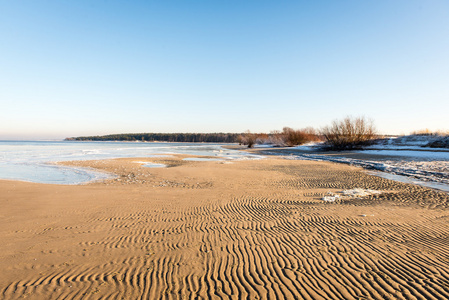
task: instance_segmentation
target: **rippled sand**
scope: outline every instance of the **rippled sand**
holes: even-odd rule
[[[117,179],[81,186],[60,186],[8,181],[0,181],[0,238],[0,299],[190,299],[201,298],[224,299],[449,299],[449,194],[367,175],[358,168],[324,162],[282,160],[275,158],[257,161],[217,162],[184,161],[178,156],[169,158],[143,158],[71,163],[80,166],[89,166],[117,174]],[[381,191],[368,196],[348,196],[341,191],[354,189]],[[166,163],[167,168],[144,168],[138,162]],[[334,202],[326,202],[321,199],[330,194],[342,196]]]

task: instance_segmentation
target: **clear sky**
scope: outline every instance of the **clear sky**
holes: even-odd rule
[[[0,139],[61,138],[71,136],[137,132],[241,132],[249,129],[254,132],[267,132],[287,126],[297,128],[311,126],[319,128],[348,115],[372,118],[381,133],[399,134],[426,128],[433,130],[449,129],[449,0],[305,1],[223,0],[135,1],[40,1],[36,0],[20,1],[0,0]]]

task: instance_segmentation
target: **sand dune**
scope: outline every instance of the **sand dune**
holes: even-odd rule
[[[89,166],[117,174],[118,178],[82,186],[57,186],[0,180],[0,235],[2,243],[0,250],[0,298],[9,299],[210,299],[449,299],[449,196],[445,193],[367,175],[357,168],[325,162],[294,161],[275,158],[258,161],[239,161],[235,163],[182,161],[181,157],[124,159],[69,163],[74,165]],[[360,197],[343,196],[335,202],[327,203],[321,199],[329,193],[340,195],[341,191],[355,188],[376,190],[383,193]],[[168,168],[143,168],[136,160],[168,164]]]

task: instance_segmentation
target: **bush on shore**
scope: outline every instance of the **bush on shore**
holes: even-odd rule
[[[288,127],[284,127],[282,131],[272,131],[268,134],[261,133],[259,134],[251,133],[249,130],[244,133],[238,137],[239,144],[248,145],[249,148],[253,147],[256,144],[265,144],[282,147],[287,146],[295,146],[314,141],[319,141],[321,140],[315,129],[310,127],[302,129],[296,130]]]
[[[237,139],[238,142],[241,146],[242,144],[248,146],[248,148],[252,148],[256,142],[258,135],[250,132],[248,129],[246,132],[240,135]]]
[[[348,150],[361,148],[362,146],[370,144],[377,136],[376,130],[373,121],[365,119],[365,117],[359,117],[355,118],[347,117],[342,120],[334,120],[331,125],[323,128],[321,132],[325,139],[328,147],[333,150]]]
[[[302,129],[296,130],[293,129],[288,127],[284,127],[283,129],[284,143],[288,146],[292,146],[301,145],[310,142],[315,141],[319,141],[319,139],[318,135],[314,129],[310,127]]]

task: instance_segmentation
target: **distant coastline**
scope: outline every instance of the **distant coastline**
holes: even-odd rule
[[[125,134],[116,134],[97,136],[90,136],[70,137],[65,139],[65,141],[132,141],[155,142],[188,142],[211,143],[234,143],[238,142],[238,137],[242,134],[238,133],[129,133]]]

